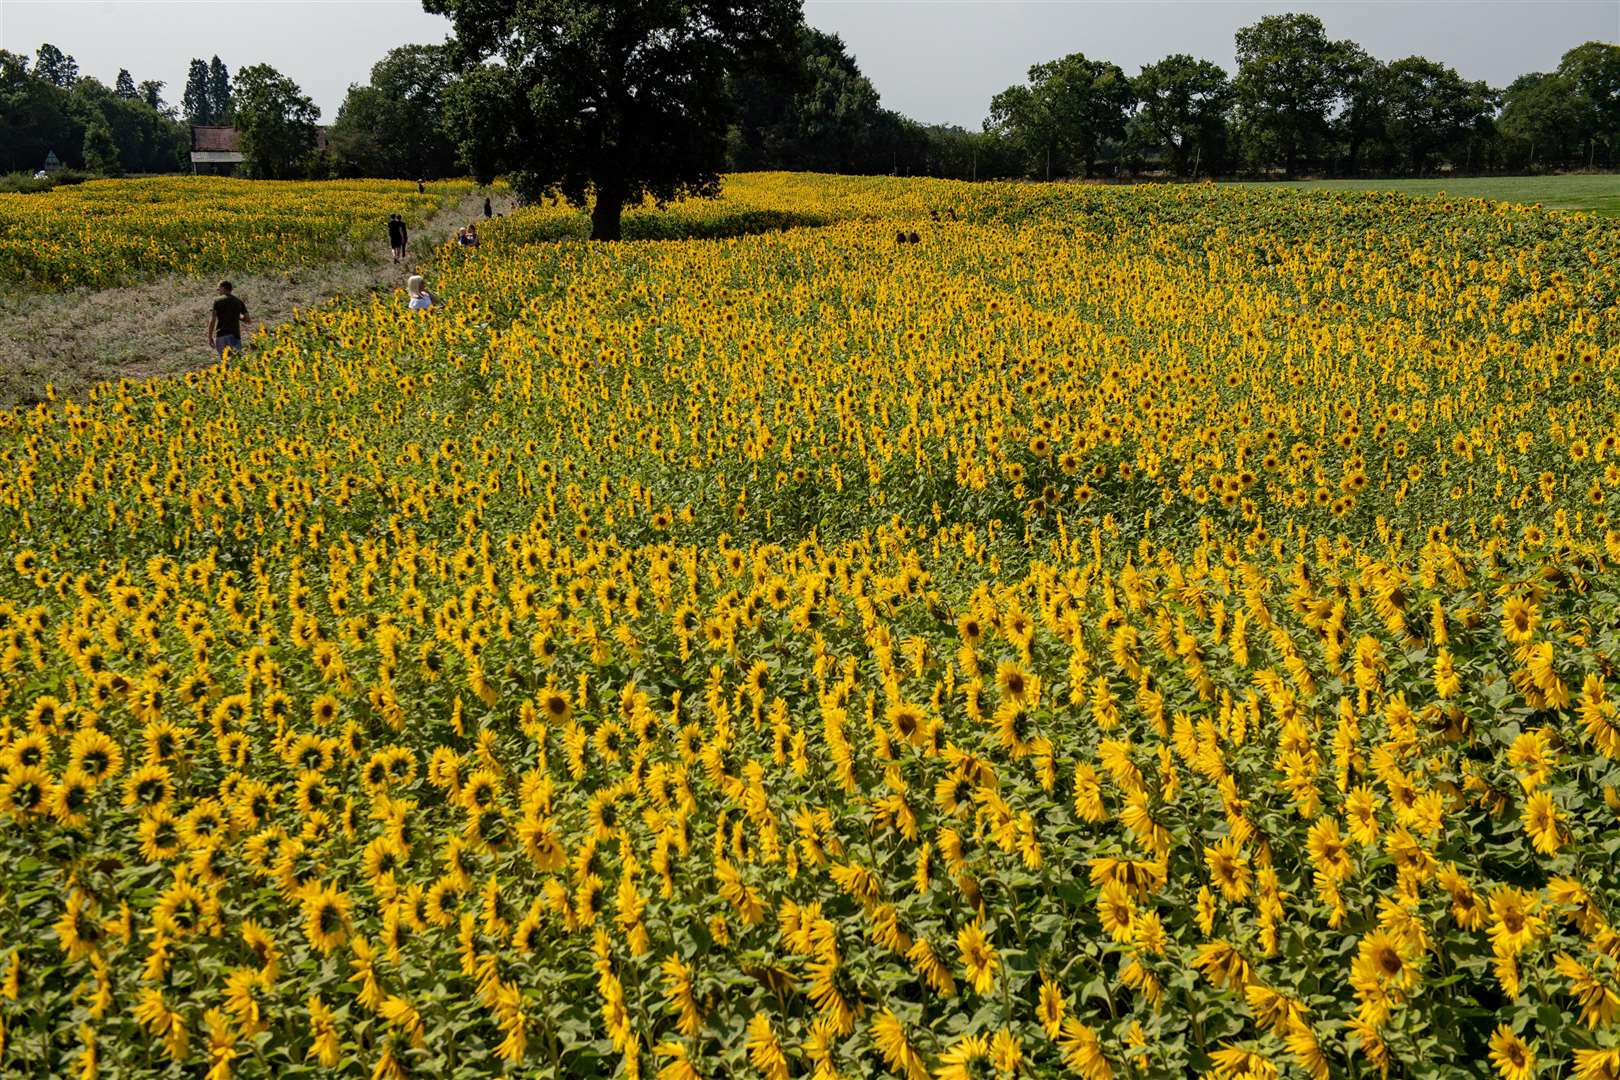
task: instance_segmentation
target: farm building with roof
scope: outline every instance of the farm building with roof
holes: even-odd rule
[[[191,125],[190,159],[195,174],[232,175],[245,160],[240,144],[240,134],[233,126]],[[327,127],[317,125],[315,147],[317,151],[327,149]]]

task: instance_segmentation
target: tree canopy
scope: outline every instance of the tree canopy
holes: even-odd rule
[[[728,76],[787,63],[797,43],[800,0],[645,0],[632,4],[579,0],[423,0],[426,10],[451,17],[457,59],[469,65],[448,96],[445,115],[465,160],[481,181],[506,172],[518,191],[529,198],[558,194],[577,205],[591,204],[593,239],[618,239],[623,208],[649,197],[661,203],[688,194],[715,194],[725,162],[726,135],[735,111],[727,90]]]
[[[296,178],[305,172],[315,148],[319,110],[292,80],[269,65],[259,64],[240,69],[235,80],[233,117],[250,172],[255,176],[271,179]]]
[[[67,60],[56,50],[56,78],[42,77],[23,56],[0,50],[0,171],[32,171],[39,168],[53,151],[65,165],[107,173],[171,171],[181,166],[186,139],[185,130],[139,92],[131,96],[91,78],[75,75],[68,86],[61,85],[61,64]],[[50,59],[53,50],[41,49]]]
[[[47,43],[41,45],[37,51],[33,72],[35,77],[51,85],[64,89],[70,89],[78,77],[78,66],[73,57],[65,54],[53,44]]]
[[[778,70],[753,70],[732,74],[728,91],[738,110],[729,135],[731,168],[747,170],[792,168],[822,171],[868,171],[889,166],[882,148],[874,145],[887,122],[876,89],[864,75],[838,36],[806,26],[800,28],[793,62]]]
[[[1185,176],[1195,161],[1201,171],[1218,172],[1224,160],[1226,115],[1233,94],[1230,81],[1221,66],[1183,54],[1174,54],[1157,63],[1144,66],[1132,85],[1142,126],[1164,151],[1173,173]]]
[[[624,205],[715,191],[722,171],[760,169],[941,175],[963,178],[1153,173],[1175,176],[1309,172],[1353,176],[1620,166],[1620,45],[1593,41],[1568,49],[1553,71],[1530,72],[1497,91],[1428,56],[1381,61],[1352,41],[1331,41],[1319,19],[1307,14],[1270,15],[1236,31],[1236,70],[1186,54],[1167,55],[1128,78],[1116,65],[1076,53],[1029,68],[1027,80],[994,96],[982,131],[918,122],[889,109],[842,39],[802,23],[798,0],[644,0],[633,5],[586,0],[423,0],[427,9],[450,15],[457,34],[447,45],[412,45],[392,50],[347,94],[330,134],[331,155],[312,154],[314,107],[295,86],[280,81],[276,124],[249,119],[250,172],[401,177],[504,174],[526,196],[560,195],[583,207],[594,201],[593,233],[612,237]],[[0,50],[0,163],[33,171],[51,150],[71,166],[93,165],[111,171],[155,171],[184,163],[184,132],[172,123],[237,124],[231,73],[219,56],[191,60],[175,110],[163,100],[164,83],[119,67],[109,89],[53,43],[29,55]]]
[[[1050,177],[1055,167],[1060,174],[1076,163],[1082,175],[1089,175],[1107,140],[1120,138],[1124,134],[1128,110],[1135,100],[1130,81],[1119,67],[1111,62],[1091,60],[1078,52],[1028,69],[1028,83],[1007,88],[992,100],[989,125],[1021,148],[1033,166]]]
[[[1483,133],[1495,113],[1495,95],[1485,83],[1465,81],[1453,68],[1415,55],[1389,64],[1383,72],[1385,129],[1391,147],[1399,157],[1404,171],[1419,176],[1429,171],[1443,156],[1453,160],[1471,157],[1474,148],[1470,142]]]
[[[351,85],[329,135],[333,151],[360,175],[399,178],[440,178],[458,171],[457,149],[443,122],[446,95],[454,75],[448,48],[444,46],[410,45],[391,50],[372,68],[368,85]]]
[[[1255,149],[1275,154],[1282,161],[1286,175],[1294,175],[1302,158],[1313,154],[1327,134],[1329,111],[1335,99],[1335,44],[1327,39],[1322,21],[1314,15],[1293,13],[1265,17],[1237,32],[1235,39],[1238,68],[1234,83],[1239,119]]]

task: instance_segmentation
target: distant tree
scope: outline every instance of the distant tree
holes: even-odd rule
[[[181,110],[188,123],[196,125],[212,125],[219,119],[213,111],[213,104],[210,96],[208,79],[209,71],[207,63],[194,57],[190,62],[187,79],[181,101]]]
[[[81,144],[86,155],[86,167],[112,175],[120,172],[164,172],[173,170],[178,166],[186,140],[184,127],[152,108],[142,99],[124,97],[95,79],[79,78],[67,99],[67,109],[82,131]],[[103,128],[111,143],[110,151],[97,130]]]
[[[472,65],[449,94],[446,118],[467,163],[481,181],[506,171],[519,192],[530,197],[557,193],[579,207],[592,200],[592,238],[619,239],[623,208],[649,197],[660,202],[684,196],[718,193],[734,103],[726,92],[726,77],[758,67],[783,65],[792,54],[801,17],[800,0],[646,0],[633,4],[588,0],[423,0],[426,10],[452,18],[455,50]]]
[[[391,101],[385,93],[370,85],[351,84],[328,132],[328,147],[341,164],[345,175],[384,178],[416,178],[424,173],[413,174],[405,167],[392,133],[401,113],[396,103]]]
[[[1503,93],[1503,107],[1498,126],[1504,138],[1508,140],[1517,161],[1533,168],[1539,165],[1562,165],[1569,162],[1583,139],[1583,127],[1588,117],[1586,104],[1574,81],[1558,73],[1530,73],[1515,79]]]
[[[115,81],[115,91],[120,97],[128,99],[135,99],[140,96],[132,76],[127,69],[120,68]]]
[[[1333,72],[1335,47],[1326,37],[1322,22],[1315,15],[1293,13],[1266,17],[1238,31],[1235,38],[1238,68],[1234,83],[1238,112],[1251,152],[1281,160],[1286,175],[1295,175],[1301,162],[1313,156],[1327,132],[1329,110],[1335,99]]]
[[[351,85],[330,132],[329,141],[334,154],[356,174],[379,177],[409,178],[449,176],[457,171],[456,146],[442,124],[444,100],[453,75],[447,47],[435,45],[409,45],[392,50],[372,68],[369,85]]]
[[[1331,122],[1331,130],[1343,155],[1337,167],[1352,175],[1360,175],[1370,164],[1376,166],[1386,159],[1385,131],[1386,89],[1385,66],[1353,41],[1336,43],[1331,63],[1333,90],[1338,99],[1338,112]]]
[[[46,43],[39,47],[33,69],[33,75],[51,85],[66,89],[70,89],[78,76],[78,66],[73,57],[65,54],[56,46]]]
[[[1055,169],[1063,173],[1078,164],[1082,176],[1089,176],[1107,141],[1123,137],[1128,110],[1134,99],[1129,79],[1118,66],[1106,61],[1093,61],[1078,53],[1029,68],[1027,84],[1010,87],[992,99],[990,127],[1024,148],[1032,170],[1050,177]]]
[[[1023,160],[1025,173],[1051,179],[1055,163],[1060,174],[1063,168],[1059,134],[1054,117],[1029,83],[1010,86],[993,97],[984,129],[1014,148]]]
[[[1400,167],[1409,174],[1422,175],[1444,157],[1459,165],[1465,156],[1471,165],[1472,141],[1496,112],[1494,95],[1485,83],[1465,81],[1453,68],[1416,55],[1389,63],[1383,71],[1385,124],[1388,141],[1399,157]]]
[[[160,113],[168,113],[168,108],[162,96],[162,92],[166,83],[160,80],[143,80],[138,87],[139,97],[153,110]]]
[[[123,171],[118,148],[110,126],[101,116],[95,115],[85,127],[82,145],[82,155],[85,168],[93,172],[109,176],[121,175]]]
[[[1216,64],[1184,54],[1174,54],[1154,64],[1144,66],[1131,85],[1139,105],[1138,121],[1165,155],[1166,161],[1176,176],[1186,175],[1195,161],[1197,169],[1215,173],[1221,166],[1224,153],[1226,117],[1233,91],[1225,71]]]
[[[801,25],[793,63],[780,71],[753,70],[732,75],[727,91],[736,105],[737,116],[728,136],[730,167],[738,169],[799,169],[835,172],[890,171],[895,147],[880,135],[893,131],[885,119],[877,91],[861,71],[839,36]]]
[[[1600,143],[1607,147],[1610,165],[1615,162],[1615,151],[1620,141],[1620,44],[1592,41],[1566,51],[1556,72],[1571,84],[1580,97],[1587,132],[1588,152],[1588,165],[1595,164],[1596,146]]]
[[[29,75],[29,57],[0,48],[0,90],[13,88]]]
[[[225,124],[231,121],[233,107],[232,86],[228,69],[216,54],[209,62],[207,76],[207,97],[212,123]]]
[[[314,149],[319,110],[291,79],[264,63],[239,69],[234,86],[233,121],[240,135],[242,151],[253,175],[269,179],[289,179],[302,174]]]
[[[82,165],[83,129],[69,112],[67,91],[31,74],[28,58],[0,49],[0,171],[36,170],[44,163],[47,153],[54,151],[68,165]]]

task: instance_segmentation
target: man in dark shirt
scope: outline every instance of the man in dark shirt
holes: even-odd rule
[[[208,326],[208,342],[222,357],[227,346],[235,352],[241,350],[241,322],[251,321],[245,302],[233,294],[231,281],[221,281],[218,287],[218,297],[213,304]]]
[[[394,262],[398,262],[405,257],[408,238],[407,227],[398,213],[389,216],[388,228],[389,238]]]

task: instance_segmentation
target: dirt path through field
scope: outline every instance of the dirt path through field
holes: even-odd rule
[[[217,359],[205,337],[216,279],[172,277],[158,281],[97,291],[0,295],[0,408],[40,401],[50,383],[60,396],[78,396],[94,382],[119,378],[143,378],[204,367]],[[236,294],[245,301],[254,320],[246,330],[290,320],[296,309],[307,309],[340,297],[401,290],[410,271],[429,262],[433,250],[468,222],[481,219],[482,196],[477,194],[441,210],[411,231],[409,265],[392,263],[380,221],[375,245],[365,258],[342,263],[295,267],[278,274],[241,274],[232,278]],[[503,211],[510,200],[498,199]]]

